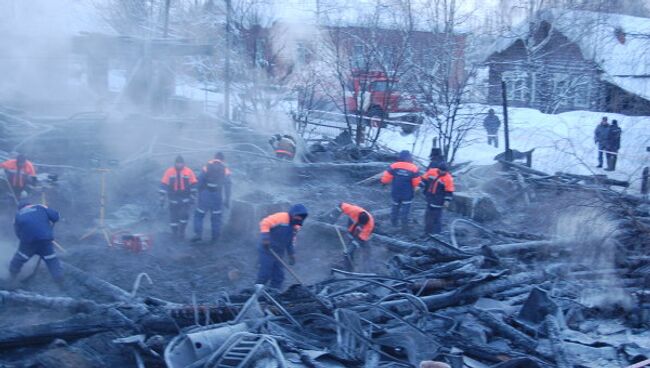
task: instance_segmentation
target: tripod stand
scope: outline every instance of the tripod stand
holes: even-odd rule
[[[110,235],[109,232],[105,226],[105,214],[106,192],[106,173],[110,172],[110,169],[101,168],[95,170],[100,173],[100,205],[99,218],[98,225],[90,230],[79,239],[84,240],[97,233],[103,234],[105,240],[110,247],[111,245]]]

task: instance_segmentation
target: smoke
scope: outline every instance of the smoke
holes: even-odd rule
[[[88,90],[82,88],[83,73],[82,69],[83,61],[80,56],[71,54],[72,36],[82,30],[93,31],[88,22],[92,18],[91,7],[89,1],[58,0],[60,1],[38,0],[23,1],[19,0],[2,0],[0,4],[0,48],[2,52],[0,59],[0,72],[3,76],[0,80],[0,99],[13,106],[24,107],[23,100],[39,101],[36,106],[44,105],[67,104],[88,94]]]
[[[606,209],[594,205],[594,207],[571,207],[559,216],[555,228],[555,235],[559,238],[567,240],[571,247],[571,263],[589,271],[602,272],[596,276],[583,280],[589,285],[582,288],[579,300],[585,305],[604,308],[616,305],[629,306],[632,298],[625,292],[622,282],[616,274],[617,243],[615,239],[618,226]]]

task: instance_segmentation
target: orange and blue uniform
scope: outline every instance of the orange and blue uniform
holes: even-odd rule
[[[198,181],[194,172],[189,168],[184,166],[180,169],[175,166],[167,169],[162,177],[160,193],[167,196],[169,202],[170,218],[170,225],[173,235],[182,237],[185,233],[185,229],[187,225],[189,217],[189,213],[193,195],[197,191],[196,186]]]
[[[292,136],[287,135],[281,136],[278,134],[271,138],[270,143],[274,149],[276,157],[287,160],[293,160],[296,152],[296,144]]]
[[[348,232],[356,239],[360,241],[365,242],[369,240],[374,229],[374,219],[370,213],[364,209],[362,207],[347,203],[342,203],[340,207],[343,213],[349,217]],[[368,217],[368,222],[363,225],[359,223],[359,217],[362,213],[366,213]]]
[[[294,246],[297,233],[302,226],[302,223],[307,216],[307,210],[305,206],[300,204],[296,204],[290,208],[289,212],[279,212],[268,216],[260,222],[260,227],[261,241],[258,247],[259,261],[259,269],[256,284],[265,284],[270,281],[270,286],[277,289],[281,287],[284,280],[283,265],[269,252],[268,247],[281,257],[286,253],[292,258],[295,250]]]
[[[194,229],[195,235],[194,240],[200,240],[203,230],[203,220],[207,212],[210,212],[211,226],[211,238],[214,243],[220,236],[222,212],[222,206],[229,207],[231,192],[231,171],[221,159],[211,159],[203,168],[198,179],[198,203],[195,211],[194,220]]]
[[[29,160],[25,160],[23,164],[19,165],[17,159],[11,159],[1,163],[0,167],[4,169],[9,183],[17,196],[19,196],[26,186],[35,179],[36,173],[33,164]]]
[[[429,169],[426,173],[422,175],[422,181],[424,188],[424,194],[428,205],[425,214],[425,232],[428,234],[437,234],[441,232],[442,228],[442,212],[445,204],[452,200],[455,189],[454,181],[452,175],[447,170],[446,163],[440,168],[435,168]]]
[[[399,161],[392,163],[384,173],[381,179],[381,184],[391,184],[391,195],[393,202],[391,214],[391,222],[394,226],[398,226],[398,220],[402,220],[402,225],[407,226],[411,203],[415,193],[415,189],[420,183],[421,179],[418,167],[412,163],[411,155],[409,151],[401,151],[399,155]]]
[[[57,257],[53,247],[53,224],[59,220],[60,216],[58,212],[52,209],[42,205],[32,205],[26,202],[21,202],[17,213],[14,220],[14,228],[16,236],[20,239],[20,244],[10,263],[10,274],[12,278],[16,278],[23,266],[32,256],[37,255],[43,259],[52,277],[58,282],[62,281],[63,275],[61,264]]]

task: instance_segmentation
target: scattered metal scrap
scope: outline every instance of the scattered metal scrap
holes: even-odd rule
[[[141,367],[166,365],[171,368],[282,367],[418,367],[421,361],[445,362],[454,368],[581,367],[639,367],[650,358],[650,283],[645,224],[650,223],[647,203],[642,199],[603,188],[601,184],[568,182],[564,176],[558,177],[509,165],[517,173],[507,173],[522,192],[573,188],[582,191],[595,191],[609,200],[625,202],[625,211],[619,211],[619,232],[610,241],[622,256],[608,268],[591,267],[570,261],[567,256],[577,239],[561,239],[492,229],[463,220],[482,234],[471,241],[457,238],[453,225],[450,243],[443,236],[423,243],[376,234],[372,242],[396,252],[386,263],[387,272],[381,275],[334,270],[330,278],[313,285],[294,285],[281,294],[260,285],[210,305],[188,305],[137,295],[66,264],[71,279],[94,294],[95,300],[47,297],[31,293],[0,291],[2,306],[36,309],[54,308],[67,315],[66,319],[28,326],[7,327],[0,331],[0,350],[45,345],[58,338],[76,342],[55,347],[73,356],[85,348],[79,344],[107,333],[119,335],[108,340],[128,353],[118,359]],[[313,221],[314,228],[320,228],[336,241],[330,225]],[[21,362],[28,366],[40,359],[38,355]],[[586,290],[600,297],[596,300],[584,297]],[[535,201],[537,197],[531,193],[523,201]]]

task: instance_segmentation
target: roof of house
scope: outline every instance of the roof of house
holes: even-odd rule
[[[539,13],[540,19],[549,23],[553,28],[579,47],[585,59],[593,61],[598,65],[603,72],[602,79],[616,85],[630,93],[650,100],[650,19],[625,15],[603,13],[587,11],[572,11],[557,9],[551,9]],[[509,34],[499,38],[491,47],[489,55],[501,52],[529,33],[529,23],[528,19],[512,30]]]

